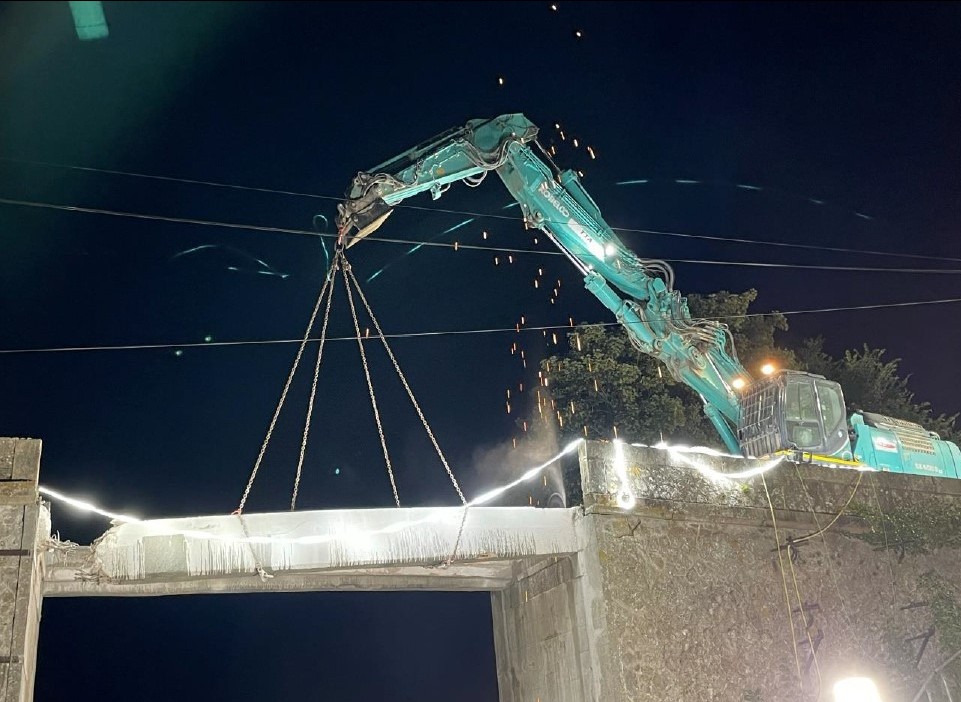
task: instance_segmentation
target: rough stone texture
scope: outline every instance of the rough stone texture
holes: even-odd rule
[[[50,532],[48,508],[40,504],[37,486],[41,445],[38,440],[0,438],[0,702],[25,702],[32,700],[42,595],[43,561],[40,545],[48,540]]]
[[[851,533],[869,528],[858,520],[844,517],[824,535],[798,544],[794,563],[783,545],[787,536],[801,537],[828,523],[849,500],[857,476],[854,472],[782,463],[765,475],[778,525],[777,539],[761,477],[738,482],[707,478],[696,466],[729,473],[762,464],[627,446],[627,474],[638,503],[626,512],[615,505],[620,485],[610,445],[591,443],[581,447],[586,516],[581,524],[597,547],[584,550],[578,558],[598,561],[591,586],[601,592],[602,612],[595,612],[592,644],[602,649],[593,700],[609,702],[680,700],[762,702],[829,699],[833,681],[850,674],[869,675],[880,683],[885,701],[911,700],[925,676],[954,651],[944,650],[937,630],[924,650],[918,669],[913,665],[922,640],[905,640],[928,632],[935,620],[923,579],[938,578],[947,597],[961,602],[961,558],[956,550],[945,549],[923,554],[873,547]],[[886,511],[914,504],[932,509],[958,503],[959,481],[870,473],[863,475],[858,494]],[[816,663],[811,654],[811,643],[816,644]]]
[[[538,700],[556,702],[579,702],[585,699],[591,683],[591,669],[584,657],[589,654],[586,625],[578,601],[575,558],[554,558],[536,569],[519,569],[509,587],[492,594],[492,605],[500,698],[501,702],[520,702],[526,700]]]
[[[568,510],[481,509],[466,523],[462,561],[447,569],[437,568],[460,523],[442,511],[369,510],[362,515],[343,513],[249,516],[253,536],[296,533],[307,540],[302,550],[287,544],[258,544],[258,557],[278,572],[265,583],[253,575],[250,549],[233,550],[230,541],[245,537],[236,517],[165,520],[113,529],[94,546],[49,551],[45,592],[58,595],[142,595],[323,589],[490,589],[501,702],[808,702],[831,699],[831,686],[840,676],[869,675],[879,682],[885,702],[911,701],[924,679],[961,645],[961,554],[951,547],[920,549],[873,531],[870,522],[844,515],[822,536],[800,541],[828,524],[850,503],[885,512],[960,513],[961,481],[874,473],[858,474],[852,471],[749,461],[642,447],[625,447],[623,468],[617,465],[612,444],[591,441],[579,447],[585,507]],[[15,633],[0,645],[0,702],[11,701],[9,680],[25,680],[32,665],[4,651],[36,651],[17,642],[35,637],[42,561],[27,554],[0,564],[0,627]],[[0,501],[0,548],[18,548],[48,530],[33,499],[16,507]],[[197,533],[213,529],[228,538],[224,549],[190,543]],[[15,448],[0,440],[0,475],[8,454],[11,479],[17,475]],[[765,476],[733,481],[715,475],[768,467]],[[622,510],[617,499],[628,488],[636,503]],[[944,690],[932,688],[931,702],[946,702]],[[8,584],[18,578],[21,589],[29,580],[29,598]],[[410,516],[410,527],[397,525],[398,513]],[[18,614],[31,601],[34,608],[28,617]]]

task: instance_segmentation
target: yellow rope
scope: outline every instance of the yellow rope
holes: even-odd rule
[[[780,541],[773,504],[771,500],[766,481],[763,474],[760,475],[769,507],[775,534],[776,545],[776,549],[781,576],[784,596],[791,629],[791,639],[793,648],[800,691],[803,696],[803,680],[797,646],[796,634],[787,586],[786,578],[784,570],[780,545]]]

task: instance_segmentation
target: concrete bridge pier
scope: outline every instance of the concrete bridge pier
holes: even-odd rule
[[[33,697],[38,637],[41,611],[44,561],[43,545],[50,537],[49,510],[39,502],[38,481],[41,441],[32,439],[0,438],[0,702],[29,702]]]

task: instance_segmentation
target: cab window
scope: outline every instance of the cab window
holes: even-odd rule
[[[786,438],[789,443],[803,449],[816,449],[822,447],[822,432],[818,414],[818,405],[813,382],[804,380],[789,381],[785,389],[785,424]]]
[[[833,383],[817,381],[817,387],[819,402],[826,436],[832,436],[841,426],[845,419],[845,412],[839,387]]]

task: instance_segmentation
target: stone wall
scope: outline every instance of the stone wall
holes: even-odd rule
[[[594,699],[609,702],[678,700],[740,702],[830,699],[833,682],[848,675],[869,675],[879,683],[884,701],[911,700],[926,677],[961,645],[961,485],[961,481],[849,471],[781,463],[764,475],[741,481],[718,480],[710,471],[733,472],[765,464],[647,448],[625,447],[626,473],[637,502],[626,511],[615,500],[622,486],[611,445],[593,441],[581,447],[585,518],[582,523],[586,547],[582,554],[584,607],[593,611],[592,646],[604,652],[597,659]],[[821,536],[789,544],[826,526],[842,510],[846,514]],[[937,673],[931,699],[948,699]],[[952,687],[954,699],[961,699],[961,687]],[[947,669],[950,685],[958,670]],[[763,486],[766,481],[774,516]]]
[[[0,438],[0,702],[27,702],[32,699],[41,608],[43,559],[39,547],[50,535],[49,512],[40,504],[37,484],[41,446],[39,440]]]

